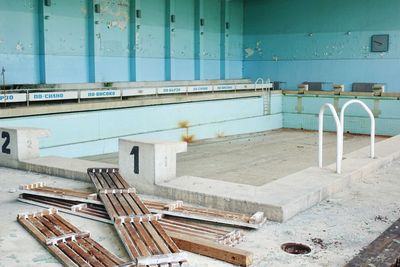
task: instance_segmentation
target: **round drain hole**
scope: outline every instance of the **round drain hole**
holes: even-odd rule
[[[281,249],[286,252],[290,254],[307,254],[311,252],[311,248],[309,246],[299,243],[286,243],[282,245],[281,244]]]

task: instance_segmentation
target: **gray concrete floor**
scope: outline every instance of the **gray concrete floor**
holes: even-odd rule
[[[217,139],[211,139],[198,141],[188,146],[188,152],[179,154],[177,158],[177,176],[193,176],[259,186],[290,174],[317,165],[318,137],[318,132],[283,129],[260,133],[234,136]],[[346,134],[344,138],[344,154],[354,151],[368,145],[370,141],[369,136]],[[324,165],[334,163],[336,159],[336,133],[324,133]],[[109,154],[87,157],[85,159],[118,164],[118,154]],[[384,137],[377,137],[376,142],[385,139]]]
[[[246,239],[237,247],[254,252],[254,267],[277,266],[309,267],[318,266],[342,266],[353,257],[357,252],[376,238],[396,220],[400,217],[399,201],[400,197],[400,180],[398,176],[400,172],[400,161],[396,160],[393,164],[382,169],[355,183],[351,187],[339,193],[291,219],[285,223],[268,222],[261,229],[254,231],[245,231]],[[0,216],[0,267],[27,266],[62,266],[37,241],[16,222],[16,214],[22,212],[31,212],[40,210],[40,208],[16,201],[18,194],[16,190],[20,184],[43,181],[49,185],[69,188],[94,190],[92,184],[5,168],[0,168],[0,204],[2,216]],[[93,238],[111,251],[123,258],[127,259],[126,253],[112,226],[102,223],[69,215],[62,215],[83,230],[90,230]],[[232,265],[197,255],[188,253],[188,259],[190,266],[199,267],[227,267]],[[306,255],[293,255],[283,252],[280,248],[281,244],[287,242],[299,242],[311,246],[312,252]],[[322,239],[322,244],[314,241],[318,239]]]

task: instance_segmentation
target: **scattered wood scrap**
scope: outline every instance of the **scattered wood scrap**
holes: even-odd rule
[[[119,174],[117,169],[89,169],[88,173],[100,194],[46,186],[44,183],[38,183],[20,186],[21,193],[18,200],[28,203],[48,208],[55,207],[64,212],[91,219],[113,224],[117,223],[116,228],[121,227],[125,228],[125,236],[122,232],[118,233],[123,241],[131,242],[129,246],[125,244],[127,250],[135,248],[139,257],[131,257],[135,260],[140,257],[145,260],[149,260],[149,256],[140,255],[140,243],[143,252],[151,250],[150,243],[143,239],[130,239],[129,234],[137,233],[141,236],[138,228],[123,227],[127,224],[141,224],[152,225],[156,222],[170,239],[180,249],[217,259],[241,266],[250,266],[253,253],[230,247],[235,245],[242,240],[243,236],[242,232],[237,230],[229,231],[203,224],[199,222],[210,222],[256,229],[262,225],[266,220],[262,212],[258,212],[253,215],[249,215],[231,212],[227,212],[215,209],[200,208],[184,205],[182,201],[178,201],[170,203],[150,200],[141,202],[135,191]],[[110,206],[111,217],[103,204],[103,197]],[[154,262],[160,263],[165,261],[165,257],[154,257]],[[158,232],[154,228],[149,233]],[[149,264],[149,261],[143,261],[141,263]],[[157,216],[149,216],[151,212]],[[196,219],[199,223],[191,221]]]
[[[177,218],[169,217],[171,218],[161,218],[159,221],[168,234],[177,233],[191,237],[191,236],[215,242],[224,245],[233,246],[239,243],[243,238],[243,233],[238,230],[229,231],[203,224]],[[108,215],[107,212],[102,204],[81,203],[74,201],[27,194],[28,193],[22,193],[18,198],[19,201],[47,208],[57,208],[59,211],[111,224],[113,224],[113,222]]]
[[[105,207],[107,212],[114,224],[114,226],[124,245],[129,255],[136,265],[179,264],[186,261],[186,257],[185,253],[181,252],[178,247],[168,235],[159,222],[161,218],[161,214],[152,214],[137,195],[135,189],[130,187],[126,181],[120,176],[118,170],[114,169],[89,169],[88,172],[90,178],[98,191],[98,195]]]
[[[252,215],[245,214],[200,207],[193,207],[186,205],[181,201],[176,201],[172,203],[168,203],[160,201],[148,200],[144,200],[143,202],[150,212],[158,214],[163,214],[171,216],[209,222],[248,228],[253,229],[257,229],[265,223],[266,219],[263,212],[257,212]],[[78,201],[81,202],[98,204],[102,202],[97,199],[97,194],[85,192],[45,186],[44,183],[34,183],[36,184],[22,185],[21,189],[23,193],[35,194],[39,195]],[[112,184],[112,188],[129,188],[129,184]]]
[[[180,248],[195,253],[217,259],[240,266],[251,266],[253,258],[253,253],[251,252],[236,248],[226,246],[219,244],[195,237],[190,237],[176,233],[171,233],[171,237]]]
[[[56,209],[50,209],[38,213],[24,214],[19,214],[17,217],[18,222],[30,233],[50,252],[61,262],[66,266],[120,266],[125,262],[111,253],[91,238],[90,233],[81,231],[59,215]]]
[[[399,260],[400,256],[400,219],[399,219],[376,239],[369,245],[365,248],[348,263],[344,267],[369,266],[390,266],[396,267],[400,266]]]

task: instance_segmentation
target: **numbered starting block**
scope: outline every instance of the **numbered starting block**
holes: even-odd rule
[[[147,140],[127,139],[119,139],[119,170],[122,176],[127,180],[129,184],[133,185],[142,193],[155,194],[155,184],[161,183],[176,178],[176,154],[188,151],[187,150],[187,142],[168,142]]]
[[[22,127],[20,128],[0,128],[0,144],[1,148],[0,159],[0,165],[3,166],[15,168],[18,168],[19,162],[25,160],[39,157],[39,145],[38,138],[45,137],[49,136],[49,131],[45,129],[29,128]]]

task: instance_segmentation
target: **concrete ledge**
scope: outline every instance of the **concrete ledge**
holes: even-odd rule
[[[99,99],[90,101],[86,101],[82,103],[56,103],[45,105],[22,107],[3,108],[1,113],[0,118],[18,117],[25,116],[39,115],[74,112],[123,108],[147,106],[155,105],[183,103],[213,100],[231,99],[249,97],[258,97],[263,95],[263,91],[248,90],[250,91],[226,92],[200,93],[187,95],[185,94],[135,97],[124,100],[103,100]],[[271,91],[275,94],[281,93],[281,91]]]
[[[157,193],[165,197],[173,198],[211,207],[241,212],[250,212],[263,211],[270,220],[283,222],[334,194],[350,186],[372,172],[400,157],[400,136],[396,136],[376,144],[376,152],[377,158],[373,159],[368,158],[369,147],[347,154],[342,164],[342,175],[334,173],[335,163],[322,169],[312,167],[258,187],[249,185],[238,184],[196,177],[184,176],[168,182],[158,184],[158,189]]]
[[[70,158],[56,157],[41,157],[39,158],[25,160],[20,162],[18,168],[24,170],[40,173],[61,177],[79,180],[90,182],[89,176],[87,174],[87,169],[95,167],[98,168],[117,168],[117,165],[90,161]]]

